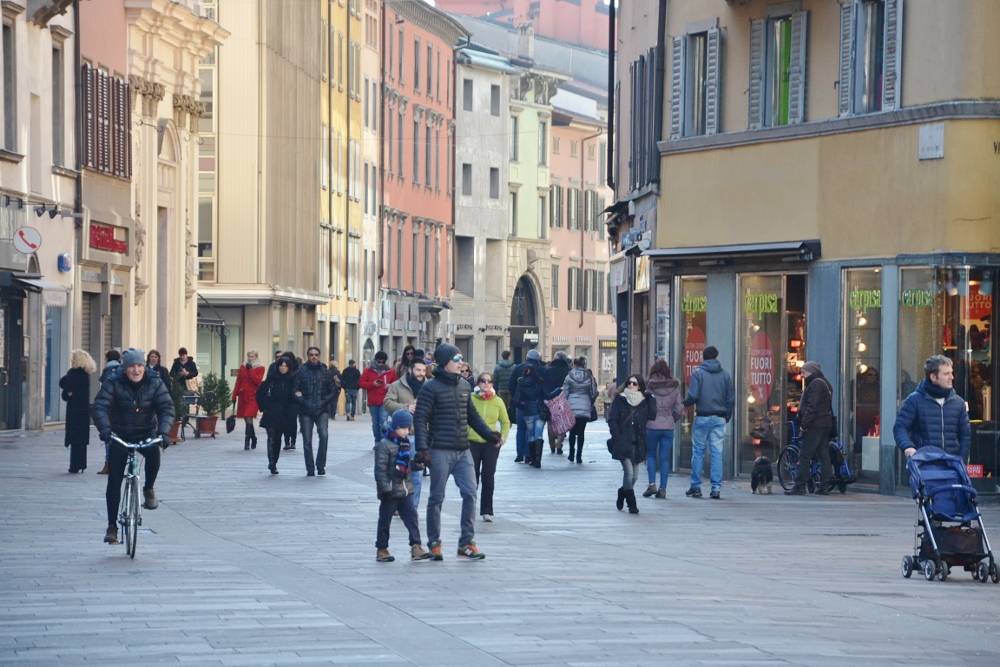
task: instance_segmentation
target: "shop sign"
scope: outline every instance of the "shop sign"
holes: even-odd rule
[[[900,299],[900,305],[913,308],[928,308],[932,306],[934,301],[933,296],[930,290],[922,289],[908,289],[902,291]]]
[[[984,464],[973,464],[969,463],[971,464],[967,464],[967,472],[969,477],[975,479],[981,479],[985,477],[985,471]]]
[[[698,327],[692,327],[686,332],[684,348],[683,369],[683,376],[685,385],[689,384],[693,372],[700,364],[702,360],[702,353],[706,345],[706,337],[704,332]]]
[[[992,314],[992,293],[988,294],[982,294],[979,284],[971,284],[969,291],[969,319],[975,321],[986,319]]]
[[[702,313],[707,312],[707,296],[689,295],[685,295],[682,299],[681,309],[683,313]]]
[[[636,258],[635,271],[635,283],[634,292],[644,292],[649,290],[650,284],[650,268],[648,256],[640,256]]]
[[[749,359],[750,388],[752,396],[761,404],[767,404],[771,396],[775,380],[775,359],[770,340],[766,333],[762,331],[755,334],[751,340]]]
[[[851,310],[863,313],[867,313],[870,310],[881,309],[881,289],[860,289],[851,291],[849,297],[849,303]]]
[[[764,292],[760,293],[747,293],[744,298],[744,312],[758,315],[767,314],[774,314],[778,313],[779,296],[777,293]]]
[[[124,229],[101,223],[91,222],[90,229],[89,246],[93,249],[123,254],[128,252],[127,241],[117,238],[116,231],[120,228],[124,233]]]
[[[459,323],[454,326],[455,331],[473,331],[473,325],[466,323]]]

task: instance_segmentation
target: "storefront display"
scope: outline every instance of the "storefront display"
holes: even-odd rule
[[[882,300],[880,267],[844,270],[844,361],[841,414],[845,425],[841,430],[844,442],[852,456],[852,469],[860,470],[862,478],[877,481],[880,468],[881,400],[880,374],[882,346]]]
[[[679,280],[680,327],[678,333],[678,352],[676,356],[674,374],[680,380],[682,393],[686,395],[692,373],[702,361],[702,352],[706,345],[706,337],[708,302],[707,293],[707,280],[703,277],[684,277]],[[678,468],[689,468],[691,459],[691,422],[687,412],[677,430],[676,439]]]

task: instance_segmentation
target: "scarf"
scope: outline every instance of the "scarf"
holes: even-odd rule
[[[418,380],[414,374],[411,372],[406,374],[406,381],[416,397],[426,380]]]
[[[631,407],[637,407],[645,398],[643,393],[630,388],[627,388],[621,393]]]
[[[940,387],[927,379],[922,383],[924,386],[924,391],[930,396],[935,399],[948,398],[953,390]]]
[[[412,455],[410,443],[408,438],[399,438],[392,432],[388,437],[389,440],[398,446],[398,449],[395,461],[395,469],[400,478],[406,479],[410,472],[410,466]]]
[[[484,390],[477,386],[474,390],[474,394],[480,399],[486,401],[492,400],[496,394],[494,390],[490,389]]]

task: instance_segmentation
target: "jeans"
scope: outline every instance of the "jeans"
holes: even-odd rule
[[[523,458],[527,456],[527,426],[523,415],[518,411],[516,422],[517,427],[516,436],[516,456],[519,458]]]
[[[410,475],[410,480],[414,490],[412,494],[409,497],[414,510],[418,510],[422,486],[423,470],[411,470]]]
[[[647,458],[646,462],[649,485],[655,484],[657,468],[660,473],[660,488],[665,489],[667,485],[668,479],[672,464],[672,454],[674,438],[674,431],[670,429],[653,429],[649,428],[646,432]]]
[[[524,417],[525,431],[525,441],[528,443],[543,439],[545,431],[545,421],[541,415],[530,415]]]
[[[801,438],[798,471],[794,487],[798,491],[804,490],[811,477],[812,460],[817,457],[820,462],[821,476],[820,489],[827,489],[832,475],[832,470],[829,447],[829,427],[817,427],[803,433]]]
[[[620,461],[623,471],[622,488],[626,491],[633,489],[636,481],[636,467],[631,459],[627,459]]]
[[[345,389],[345,414],[353,418],[356,412],[357,400],[359,389]]]
[[[410,546],[419,545],[421,541],[417,514],[411,502],[409,497],[398,498],[390,497],[384,497],[380,500],[377,532],[376,549],[388,549],[390,527],[394,514],[398,511],[400,517],[408,532]]]
[[[495,475],[500,451],[500,447],[487,443],[470,442],[470,450],[473,459],[477,483],[480,487],[480,515],[494,515],[493,502]]]
[[[462,505],[460,525],[461,533],[458,545],[460,549],[474,541],[476,505],[476,485],[473,461],[471,454],[468,450],[431,449],[431,490],[427,506],[426,519],[428,538],[428,544],[432,545],[440,541],[440,524],[441,506],[444,499],[449,476],[453,476],[462,498]]]
[[[691,488],[700,488],[704,457],[707,445],[710,449],[710,470],[711,488],[714,492],[721,488],[723,463],[722,458],[722,449],[726,423],[725,418],[718,416],[697,416],[694,421],[692,431]]]
[[[314,472],[317,467],[320,471],[325,469],[327,451],[329,418],[328,413],[324,412],[314,417],[307,415],[299,415],[300,427],[303,438],[303,450],[307,472]],[[313,457],[312,437],[313,425],[315,425],[318,437],[318,447],[314,463]]]
[[[115,526],[120,502],[121,489],[128,457],[128,450],[119,445],[112,445],[110,449],[109,471],[106,490],[106,500],[108,523],[109,527]],[[143,486],[144,490],[153,489],[160,465],[160,447],[150,447],[138,451],[144,457],[145,469],[145,480]]]
[[[369,409],[372,425],[372,430],[375,444],[381,441],[384,436],[384,424],[387,418],[386,410],[383,405],[369,405]]]

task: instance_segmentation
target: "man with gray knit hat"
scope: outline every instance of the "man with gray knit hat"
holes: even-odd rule
[[[443,342],[434,352],[435,369],[434,378],[425,382],[418,392],[414,417],[417,456],[418,463],[431,464],[431,488],[427,508],[427,531],[432,560],[439,561],[443,560],[440,538],[440,515],[448,478],[453,475],[462,497],[461,534],[458,545],[458,555],[471,560],[481,560],[486,556],[479,551],[474,541],[477,486],[473,461],[469,448],[468,432],[470,427],[487,442],[494,445],[500,442],[500,436],[488,428],[471,401],[472,387],[458,374],[464,359],[457,347]]]
[[[808,361],[802,366],[801,373],[805,381],[805,388],[800,400],[799,413],[800,442],[799,465],[794,489],[786,491],[786,495],[805,495],[807,483],[811,475],[811,465],[814,458],[818,457],[821,463],[821,486],[815,490],[817,494],[828,495],[832,470],[829,449],[829,442],[834,426],[834,419],[832,407],[833,389],[823,374],[820,364],[814,361]]]
[[[540,373],[543,366],[541,356],[537,349],[532,349],[527,352],[525,361],[515,366],[509,378],[506,388],[512,397],[518,381],[522,375],[525,367],[530,366]],[[527,431],[527,425],[522,415],[518,413],[513,420],[516,424],[516,463],[525,462],[529,460],[528,442],[526,437]]]

